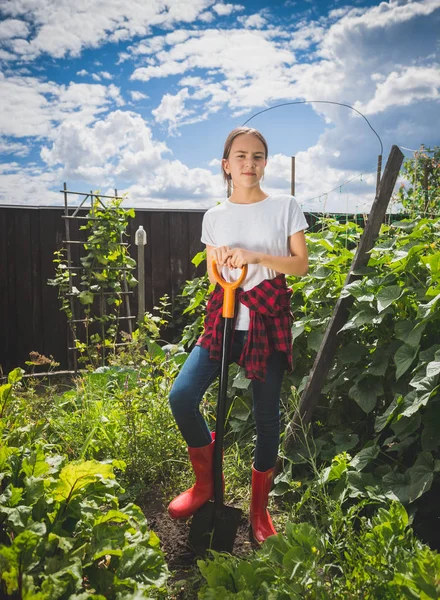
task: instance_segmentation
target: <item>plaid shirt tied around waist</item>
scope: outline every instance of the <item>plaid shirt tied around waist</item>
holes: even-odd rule
[[[236,315],[239,301],[250,309],[250,322],[247,340],[237,363],[245,369],[245,376],[250,379],[265,380],[267,368],[267,360],[274,351],[280,351],[286,354],[289,372],[292,370],[292,345],[290,301],[292,293],[291,289],[287,287],[284,273],[272,279],[267,279],[251,289],[244,292],[240,287],[236,291]],[[221,360],[221,350],[224,328],[222,315],[223,297],[224,293],[221,285],[217,284],[208,301],[204,326],[204,332],[199,338],[196,344],[210,351],[210,359]]]

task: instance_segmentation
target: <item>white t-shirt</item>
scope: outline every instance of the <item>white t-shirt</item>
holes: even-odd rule
[[[227,246],[236,247],[278,256],[290,256],[288,237],[300,231],[307,229],[308,225],[304,215],[294,197],[289,195],[272,195],[261,201],[250,204],[240,204],[234,203],[227,199],[220,204],[210,209],[205,213],[202,224],[202,243],[216,247]],[[249,290],[266,279],[274,279],[278,273],[272,269],[256,264],[249,264],[246,278],[241,286],[243,290]],[[249,326],[249,309],[240,302],[235,325],[236,329],[247,330]],[[227,282],[235,281],[241,273],[241,269],[232,269],[222,267],[222,276]]]

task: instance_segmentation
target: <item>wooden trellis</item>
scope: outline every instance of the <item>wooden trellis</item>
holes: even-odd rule
[[[64,195],[64,208],[65,238],[62,243],[66,246],[67,262],[67,268],[69,275],[69,290],[68,294],[71,314],[68,318],[69,328],[67,339],[68,358],[73,357],[73,368],[76,373],[78,369],[78,350],[75,340],[79,339],[78,334],[79,323],[87,327],[89,321],[86,317],[82,316],[78,300],[78,294],[73,292],[74,284],[74,274],[83,272],[84,268],[80,263],[80,249],[84,247],[84,243],[91,244],[85,240],[71,239],[72,230],[79,231],[78,225],[80,221],[101,221],[100,217],[96,215],[95,206],[96,202],[106,209],[103,199],[120,199],[116,189],[113,197],[100,194],[69,191],[65,182],[62,191]],[[93,270],[117,269],[123,272],[122,281],[123,291],[116,292],[124,298],[122,305],[125,310],[125,314],[119,314],[114,317],[117,322],[123,321],[127,323],[128,333],[131,334],[133,329],[132,321],[137,317],[131,314],[130,301],[130,296],[134,293],[128,289],[126,274],[127,268],[123,266],[97,266],[93,266]],[[102,288],[98,293],[100,316],[104,317],[107,313],[106,304],[106,296],[115,293]],[[100,328],[101,340],[105,340],[105,326],[104,319],[101,319]],[[74,206],[68,201],[71,195],[81,197],[79,203]],[[105,365],[105,344],[101,343],[101,363]],[[120,246],[129,246],[122,239],[121,234]],[[89,211],[87,215],[81,214],[85,210]],[[116,346],[124,345],[124,343],[117,343]]]

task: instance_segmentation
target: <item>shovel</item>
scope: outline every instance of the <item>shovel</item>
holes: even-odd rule
[[[228,380],[228,363],[232,326],[235,308],[235,290],[240,286],[247,274],[247,265],[243,266],[241,275],[237,280],[231,283],[225,281],[218,272],[216,263],[214,260],[212,264],[214,278],[224,291],[222,315],[224,319],[224,330],[221,354],[221,366],[220,370],[216,425],[216,433],[214,451],[214,471],[213,475],[214,483],[214,501],[209,501],[198,510],[194,515],[191,523],[189,535],[189,543],[197,554],[203,555],[208,548],[221,552],[232,552],[238,527],[242,514],[240,509],[224,505],[223,478],[223,446]]]

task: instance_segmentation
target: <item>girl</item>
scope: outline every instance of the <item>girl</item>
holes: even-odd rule
[[[300,276],[308,271],[308,257],[304,234],[307,222],[295,199],[288,195],[268,195],[260,187],[268,157],[268,145],[262,134],[255,129],[240,127],[232,131],[225,142],[222,166],[224,179],[233,189],[230,198],[206,212],[203,219],[201,241],[206,244],[208,277],[213,284],[212,263],[214,258],[225,281],[236,281],[243,265],[248,264],[248,272],[241,289],[237,291],[237,305],[230,359],[245,368],[246,376],[252,380],[253,411],[255,416],[257,435],[252,473],[251,524],[254,538],[259,543],[276,533],[267,509],[268,497],[278,452],[280,423],[279,414],[280,393],[284,370],[292,368],[290,306],[290,290],[286,287],[285,274]],[[213,496],[213,461],[214,439],[199,410],[199,405],[206,390],[220,372],[221,320],[223,289],[217,285],[208,302],[204,330],[176,379],[170,394],[170,405],[179,428],[188,446],[189,455],[196,477],[195,485],[172,501],[168,508],[171,518],[187,518]]]

